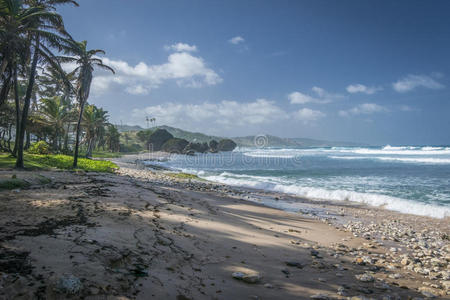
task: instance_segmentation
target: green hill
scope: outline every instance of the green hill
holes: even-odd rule
[[[265,135],[263,136],[256,136],[234,137],[230,138],[240,147],[254,147],[258,146],[273,147],[324,147],[347,146],[368,146],[360,143],[333,141],[329,141],[306,138],[283,138],[271,135]],[[192,132],[169,126],[164,125],[162,126],[158,126],[157,128],[166,130],[176,138],[184,139],[190,142],[208,143],[212,140],[219,141],[225,137],[214,136],[196,132]],[[136,136],[137,132],[145,129],[139,126],[119,125],[118,128],[121,133],[121,141],[126,142],[123,135],[126,135],[128,142],[127,144],[132,143],[141,143]],[[156,127],[151,127],[153,128],[147,129],[152,131],[156,129]],[[256,139],[257,146],[255,143]]]

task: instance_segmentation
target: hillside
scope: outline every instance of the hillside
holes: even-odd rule
[[[363,144],[359,143],[335,141],[330,141],[318,140],[307,138],[285,138],[269,135],[262,136],[258,136],[232,137],[231,139],[236,142],[237,145],[241,147],[255,147],[255,139],[257,138],[260,146],[273,147],[322,147],[345,146],[362,146]],[[174,137],[187,140],[190,142],[208,142],[212,140],[220,141],[224,137],[212,136],[197,132],[192,132],[169,126],[164,125],[160,126],[156,128],[164,129],[171,133]],[[120,133],[128,132],[128,135],[133,141],[137,131],[144,130],[141,126],[120,125],[122,126],[118,126]],[[157,129],[153,127],[148,130],[154,130]]]

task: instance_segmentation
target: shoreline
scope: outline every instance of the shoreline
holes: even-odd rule
[[[70,299],[217,299],[396,299],[437,297],[446,298],[450,293],[450,257],[449,224],[443,220],[398,213],[377,208],[331,203],[316,203],[303,199],[304,213],[288,212],[262,205],[261,199],[289,199],[290,195],[237,188],[205,181],[168,176],[165,171],[140,169],[128,156],[120,161],[120,168],[115,174],[84,172],[50,171],[0,172],[3,177],[14,173],[32,183],[29,189],[0,191],[0,292],[0,299],[21,298]],[[48,179],[45,184],[36,181],[43,177]]]
[[[214,182],[198,180],[198,184],[210,185],[214,193],[221,189],[224,195],[231,198],[247,201],[293,214],[305,216],[323,222],[336,229],[351,232],[353,236],[365,239],[376,245],[386,247],[393,262],[398,264],[393,268],[403,268],[410,272],[426,276],[434,281],[440,277],[446,281],[446,286],[450,284],[450,245],[450,217],[438,218],[407,213],[391,210],[358,202],[330,200],[315,200],[283,192],[269,191],[255,188],[235,186]],[[410,262],[422,257],[427,257],[428,261],[424,265],[438,265],[436,258],[429,255],[436,250],[443,250],[440,256],[447,268],[445,275],[436,274],[431,270],[417,265],[415,266]],[[280,200],[289,201],[297,205],[295,210],[287,210],[276,205]],[[421,236],[426,238],[427,242],[416,240],[413,236],[419,231]],[[427,254],[413,252],[421,247],[426,250]],[[270,199],[272,203],[268,204],[260,199]],[[172,172],[180,172],[175,170],[165,170]],[[438,246],[440,240],[445,241]],[[421,244],[418,248],[414,243]],[[202,191],[209,188],[202,187]],[[450,295],[449,288],[446,295]],[[146,167],[153,168],[151,164]],[[303,206],[299,211],[298,206]],[[401,255],[401,259],[395,258]],[[157,168],[154,172],[158,172]]]

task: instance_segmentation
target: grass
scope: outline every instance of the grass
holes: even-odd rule
[[[187,173],[180,172],[178,173],[166,173],[166,175],[173,178],[182,179],[188,179],[193,180],[191,179],[198,180],[204,180],[196,175]]]
[[[122,156],[122,154],[117,152],[99,151],[93,151],[93,157],[96,158],[118,158]]]
[[[0,190],[10,190],[15,189],[28,187],[30,184],[24,180],[15,178],[10,178],[12,179],[0,180]]]
[[[67,170],[72,169],[73,160],[73,156],[61,155],[44,155],[24,154],[24,162],[25,168],[30,169],[49,169],[54,168]],[[91,171],[98,172],[112,172],[119,167],[110,161],[93,160],[84,158],[78,158],[78,166],[77,170]],[[8,155],[0,155],[0,168],[14,168],[15,164],[15,158]]]

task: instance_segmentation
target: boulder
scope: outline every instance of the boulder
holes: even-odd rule
[[[215,140],[211,140],[209,143],[209,150],[211,153],[215,153],[218,152],[218,142]]]
[[[217,148],[218,151],[233,151],[237,146],[237,145],[233,140],[229,139],[223,139],[219,141]]]
[[[189,143],[187,140],[178,138],[172,138],[165,142],[161,147],[161,151],[172,153],[176,153],[181,154],[185,148]]]
[[[208,151],[209,147],[207,143],[201,143],[189,142],[184,149],[183,153],[190,154],[193,152],[196,152],[203,153],[207,151]]]
[[[150,151],[160,151],[162,146],[169,140],[174,138],[172,134],[170,134],[167,130],[163,129],[157,129],[150,135],[148,140],[147,142],[147,146]]]

